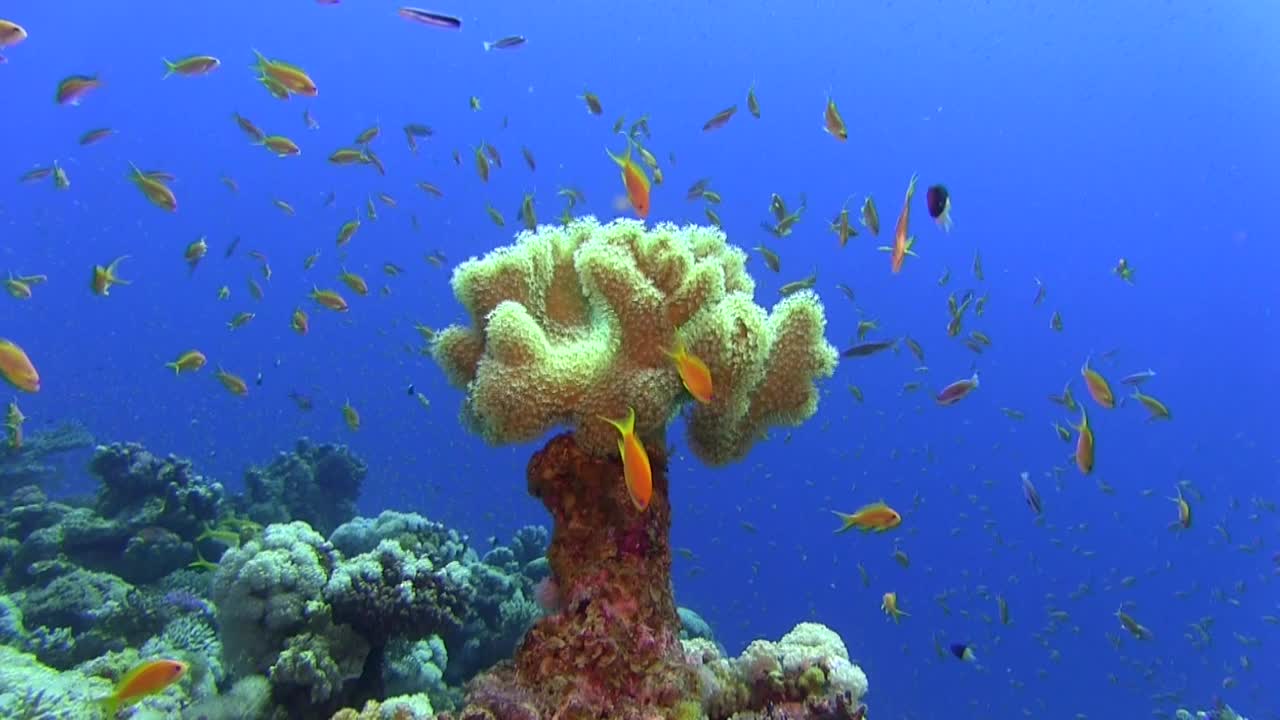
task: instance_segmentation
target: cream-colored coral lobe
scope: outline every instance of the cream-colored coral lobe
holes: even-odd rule
[[[640,221],[618,220],[602,225],[593,217],[582,217],[565,226],[545,226],[519,235],[514,243],[458,265],[451,281],[456,296],[470,314],[471,326],[452,325],[438,334],[432,353],[452,383],[467,390],[462,413],[468,425],[492,443],[530,442],[563,425],[572,429],[580,446],[602,455],[616,449],[616,431],[598,417],[624,417],[629,406],[637,411],[637,432],[646,437],[660,436],[668,422],[687,406],[689,445],[705,463],[722,464],[742,458],[770,426],[800,424],[817,410],[817,380],[832,376],[839,354],[824,337],[825,317],[819,296],[806,290],[785,298],[769,312],[754,302],[754,282],[745,269],[746,255],[715,228],[661,224],[647,229]],[[715,381],[715,398],[708,405],[691,401],[667,352],[678,337],[709,366]]]

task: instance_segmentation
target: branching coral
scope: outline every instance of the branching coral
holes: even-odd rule
[[[674,347],[677,337],[712,370],[715,386],[714,401],[691,409],[690,445],[707,463],[720,464],[742,457],[770,424],[798,424],[815,412],[818,395],[813,380],[832,375],[838,354],[823,336],[825,320],[818,296],[806,291],[786,297],[769,315],[753,301],[754,282],[745,270],[745,255],[714,228],[661,224],[647,232],[640,222],[620,220],[604,225],[585,217],[563,228],[547,226],[519,236],[516,243],[459,265],[452,279],[453,290],[471,316],[472,327],[451,326],[437,335],[432,354],[454,384],[468,388],[463,416],[491,442],[532,441],[562,423],[573,427],[578,444],[591,453],[606,454],[616,445],[616,432],[597,416],[624,417],[628,405],[637,409],[637,431],[646,438],[659,435],[685,398],[680,379],[664,350]]]

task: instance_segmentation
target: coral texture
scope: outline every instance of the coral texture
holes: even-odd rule
[[[588,216],[563,227],[546,226],[520,235],[515,244],[458,265],[451,280],[454,292],[471,316],[472,327],[450,326],[436,336],[432,354],[454,384],[467,389],[463,415],[473,428],[493,443],[530,441],[563,424],[572,427],[579,445],[596,454],[608,453],[616,446],[617,432],[598,417],[625,417],[629,405],[637,411],[637,432],[644,437],[659,436],[687,397],[667,352],[679,340],[710,367],[716,385],[712,403],[692,406],[689,418],[690,447],[706,462],[719,465],[742,457],[770,425],[797,425],[815,412],[818,394],[813,381],[833,374],[838,353],[824,338],[825,319],[819,298],[808,290],[786,297],[770,314],[753,302],[754,282],[745,269],[745,255],[714,228],[661,224],[647,231],[642,222],[618,220],[603,226]]]

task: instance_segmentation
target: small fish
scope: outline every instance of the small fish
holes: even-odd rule
[[[1139,640],[1151,640],[1154,634],[1147,628],[1136,621],[1121,608],[1116,611],[1115,615],[1120,620],[1122,627],[1134,637]]]
[[[332,290],[321,290],[313,286],[313,290],[308,296],[324,308],[337,312],[345,312],[350,309],[344,297],[337,292]]]
[[[456,30],[461,28],[462,20],[456,17],[408,6],[399,8],[397,14],[404,19],[433,27]]]
[[[1135,386],[1139,386],[1155,376],[1156,372],[1150,368],[1146,370],[1134,373],[1124,377],[1120,380],[1121,384]]]
[[[1178,518],[1174,527],[1185,530],[1191,528],[1192,524],[1192,514],[1190,506],[1183,493],[1181,485],[1176,486],[1177,497],[1167,498],[1176,504],[1178,509]]]
[[[1095,460],[1095,447],[1094,436],[1089,424],[1085,407],[1080,405],[1081,420],[1078,425],[1073,426],[1078,433],[1074,456],[1077,467],[1083,475],[1089,475],[1093,468]]]
[[[951,203],[949,192],[944,185],[939,184],[928,187],[926,194],[926,201],[929,214],[944,231],[949,231],[954,226],[950,215]],[[975,275],[980,273],[980,265],[975,264]]]
[[[172,62],[166,59],[161,58],[166,67],[165,80],[172,75],[193,76],[205,75],[220,67],[220,61],[217,57],[204,55],[197,55],[184,58],[176,62]]]
[[[607,155],[620,167],[622,179],[629,203],[641,219],[647,218],[650,210],[650,181],[643,167],[635,163],[632,159],[632,148],[635,142],[628,137],[626,155],[619,157],[606,148]]]
[[[178,202],[174,193],[162,182],[144,173],[134,164],[130,162],[130,179],[153,205],[170,212],[176,211],[178,207]]]
[[[361,424],[360,416],[356,408],[350,404],[349,398],[342,407],[342,415],[345,423],[351,431],[359,431]]]
[[[4,338],[0,338],[0,376],[16,388],[25,392],[32,393],[38,392],[41,387],[40,377],[34,365],[24,350],[14,342]]]
[[[841,358],[867,357],[881,352],[884,350],[895,347],[898,343],[898,339],[866,342],[856,344],[846,349],[841,352]]]
[[[925,353],[921,345],[915,340],[909,336],[907,336],[902,339],[919,364],[923,365],[926,364]]]
[[[1090,360],[1088,356],[1081,369],[1081,374],[1085,380],[1086,387],[1090,395],[1097,404],[1106,409],[1113,409],[1115,404],[1114,396],[1109,384],[1102,375],[1090,367]]]
[[[976,656],[968,645],[963,643],[952,643],[949,647],[950,652],[958,659],[965,662],[976,662]]]
[[[710,223],[717,228],[723,228],[722,222],[717,212],[713,209],[709,207],[704,208],[704,213]]]
[[[1148,422],[1171,419],[1171,413],[1165,404],[1151,395],[1145,394],[1135,387],[1130,397],[1142,404],[1149,414],[1148,418]]]
[[[482,110],[481,99],[477,96],[470,96],[468,102],[469,108],[474,112],[478,112]]]
[[[229,330],[236,330],[243,327],[255,318],[257,314],[246,311],[242,311],[233,316],[231,320],[227,323]]]
[[[269,135],[264,137],[259,143],[275,154],[279,157],[289,157],[301,155],[301,151],[297,144],[289,138],[283,136],[273,135]]]
[[[309,108],[304,109],[303,117],[304,127],[308,130],[317,130],[321,127],[312,114]]]
[[[780,259],[778,255],[768,248],[762,245],[752,248],[760,254],[767,268],[776,273],[780,271]]]
[[[481,145],[474,149],[474,153],[477,172],[482,181],[487,183],[490,175],[490,162],[484,151],[484,145],[482,142]]]
[[[1032,482],[1028,472],[1023,471],[1020,475],[1022,491],[1027,504],[1036,515],[1042,514],[1042,504],[1040,495]]]
[[[966,397],[979,386],[979,377],[976,370],[971,377],[952,382],[940,391],[935,397],[937,404],[944,406],[954,405]]]
[[[115,259],[106,266],[95,265],[91,280],[91,289],[96,295],[107,296],[112,286],[119,284],[128,285],[129,281],[120,279],[117,275],[119,264],[131,256],[125,255]]]
[[[652,497],[652,474],[649,458],[642,442],[635,433],[635,423],[636,417],[634,408],[629,407],[627,417],[622,420],[614,420],[603,416],[599,418],[614,426],[619,431],[618,449],[624,466],[624,480],[630,497],[636,509],[642,512],[648,507]]]
[[[282,61],[268,59],[255,49],[253,51],[257,59],[256,69],[262,73],[263,77],[273,80],[283,86],[291,93],[311,97],[318,96],[318,88],[316,84],[305,71],[298,67]]]
[[[165,363],[165,367],[169,368],[174,370],[175,375],[187,372],[195,372],[204,367],[207,362],[207,358],[201,351],[193,349],[185,352],[178,356],[174,361]]]
[[[1050,321],[1050,328],[1057,332],[1062,332],[1064,326],[1060,311],[1055,310],[1052,315]]]
[[[1118,260],[1116,265],[1113,269],[1113,273],[1128,284],[1133,285],[1134,271],[1126,259],[1122,257]]]
[[[526,37],[519,35],[513,35],[504,37],[496,41],[490,42],[483,42],[483,47],[486,52],[495,49],[500,49],[498,50],[517,48],[524,45],[527,41]]]
[[[702,132],[718,129],[724,127],[737,112],[737,106],[733,105],[718,112],[705,122],[702,128]]]
[[[1045,286],[1038,277],[1033,277],[1037,287],[1036,295],[1033,298],[1033,305],[1038,305],[1042,303],[1046,296],[1047,291]]]
[[[579,96],[585,102],[588,112],[593,115],[600,115],[604,112],[599,98],[596,94],[589,91],[584,91],[583,95]]]
[[[53,164],[53,176],[55,189],[60,190],[68,190],[71,184],[65,171],[56,160]]]
[[[747,93],[746,102],[748,110],[752,116],[758,119],[761,117],[761,109],[756,95],[754,89],[754,82],[749,88]]]
[[[361,223],[358,217],[343,224],[340,228],[337,235],[336,243],[338,247],[342,247],[349,243],[359,229]]]
[[[24,441],[22,426],[27,418],[20,409],[15,397],[7,406],[4,422],[8,446],[14,450],[22,448]]]
[[[143,662],[130,670],[118,681],[111,695],[97,701],[105,718],[114,718],[120,708],[131,705],[147,697],[161,692],[182,678],[188,669],[188,664],[182,661],[173,659],[156,659]]]
[[[841,521],[841,526],[834,531],[837,535],[855,528],[864,532],[882,533],[895,528],[901,524],[901,515],[881,500],[864,506],[851,513],[843,513],[839,511],[832,511]]]
[[[812,289],[816,284],[817,280],[817,273],[815,269],[815,272],[805,278],[787,283],[779,288],[779,293],[784,297],[791,295],[802,290]]]
[[[248,392],[248,386],[245,380],[238,375],[229,372],[219,367],[215,373],[215,378],[230,392],[235,395],[242,397],[247,396]]]
[[[836,288],[851,302],[856,300],[856,296],[853,288],[843,283],[837,283]]]
[[[274,206],[279,209],[287,215],[292,216],[296,215],[296,211],[291,204],[281,199],[275,198],[272,201]]]
[[[490,203],[486,203],[486,212],[493,223],[500,227],[505,227],[505,220],[501,212]]]
[[[290,326],[293,331],[300,335],[306,336],[309,331],[309,315],[301,308],[295,308],[290,319]]]
[[[910,204],[915,191],[918,176],[913,174],[910,179],[903,203],[902,209],[896,223],[891,256],[891,268],[893,273],[898,273],[901,269],[906,257],[910,250],[910,244],[908,238],[908,231]]]
[[[861,223],[870,231],[873,236],[878,236],[880,228],[878,213],[873,197],[868,195],[864,200],[861,210]]]
[[[21,26],[14,22],[8,20],[0,19],[0,48],[13,47],[27,39],[28,35],[26,30]]]
[[[95,144],[117,133],[117,131],[111,128],[97,128],[86,132],[79,138],[79,145],[84,146]]]
[[[341,268],[339,278],[337,278],[359,296],[367,296],[368,292],[368,287],[367,283],[363,277],[357,274],[349,272],[345,268]]]
[[[19,178],[19,182],[24,183],[30,183],[45,179],[53,173],[53,167],[37,167],[24,173]]]
[[[184,258],[189,266],[189,272],[194,272],[196,268],[203,258],[207,255],[208,247],[205,237],[203,236],[188,245],[184,251]]]
[[[688,352],[682,340],[677,337],[674,350],[666,351],[667,356],[671,358],[675,365],[678,373],[685,388],[696,401],[705,404],[710,403],[714,399],[712,375],[710,370],[704,362],[697,356]]]
[[[834,99],[828,97],[824,113],[824,131],[831,135],[839,141],[843,142],[847,140],[848,135],[846,126],[838,110]]]
[[[984,281],[984,274],[980,250],[976,251],[972,263],[972,272],[976,280],[980,281]]]
[[[536,172],[536,160],[531,150],[526,146],[522,146],[521,149],[522,156],[531,172]]]
[[[55,101],[61,105],[79,105],[82,99],[91,91],[101,86],[101,83],[96,75],[72,75],[59,82],[55,95]]]
[[[909,614],[899,609],[897,596],[895,592],[886,592],[882,597],[882,602],[881,609],[897,623],[899,622],[900,618],[905,616],[909,617]]]

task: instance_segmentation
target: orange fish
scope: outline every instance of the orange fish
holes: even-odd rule
[[[638,510],[645,511],[652,497],[652,476],[650,462],[643,444],[635,433],[634,429],[636,416],[633,408],[629,407],[627,419],[620,421],[601,416],[600,418],[613,425],[620,433],[618,448],[624,467],[624,477],[627,489],[633,503]]]
[[[32,362],[21,347],[9,340],[0,337],[0,376],[17,388],[26,392],[33,393],[40,391],[40,380],[39,375]]]
[[[182,678],[188,668],[187,663],[172,659],[158,659],[144,662],[129,671],[117,684],[112,694],[98,701],[102,707],[105,717],[114,718],[118,709],[137,702],[149,696],[159,693]]]
[[[1092,399],[1105,409],[1113,409],[1115,404],[1113,392],[1105,378],[1090,367],[1088,357],[1081,369],[1081,373],[1084,378],[1087,389]]]
[[[95,265],[91,282],[91,288],[94,293],[100,296],[108,296],[112,286],[118,284],[129,284],[129,281],[120,279],[116,274],[119,264],[131,256],[125,255],[115,259],[107,266]]]
[[[1090,474],[1094,465],[1094,457],[1095,451],[1094,436],[1088,422],[1087,414],[1083,405],[1080,405],[1081,421],[1079,425],[1074,426],[1078,433],[1075,451],[1075,460],[1078,468],[1084,476]]]
[[[916,186],[918,175],[912,174],[905,196],[903,206],[895,227],[894,242],[891,257],[892,272],[898,273],[901,269],[909,248],[908,241],[908,229],[910,205]]]
[[[173,212],[177,210],[178,202],[174,193],[160,180],[141,171],[137,166],[130,163],[131,170],[130,179],[143,193],[151,203],[167,211]]]
[[[665,352],[674,362],[685,388],[698,401],[705,404],[713,401],[713,388],[711,372],[704,362],[695,355],[688,353],[682,341],[677,337],[675,350]]]
[[[628,143],[625,157],[619,157],[606,148],[606,152],[618,164],[621,169],[622,178],[629,202],[636,213],[642,219],[647,218],[650,208],[650,181],[643,167],[635,163],[631,158],[634,141],[628,137]]]
[[[901,515],[881,500],[864,506],[852,513],[844,513],[837,511],[832,511],[842,520],[842,526],[833,532],[839,534],[855,528],[865,532],[884,532],[899,526],[901,522]]]
[[[1173,528],[1190,529],[1192,525],[1192,515],[1190,506],[1183,494],[1181,486],[1177,486],[1177,498],[1168,498],[1178,506],[1178,519]]]
[[[274,81],[294,94],[312,97],[318,95],[318,88],[312,79],[300,68],[278,60],[270,60],[254,49],[257,60],[256,68],[267,78]]]
[[[893,619],[895,623],[899,622],[900,618],[904,616],[910,616],[905,611],[901,611],[898,607],[897,597],[896,592],[886,592],[882,597],[882,610]]]
[[[839,112],[833,99],[829,96],[824,113],[824,131],[830,134],[839,141],[843,142],[847,140],[847,128]]]

